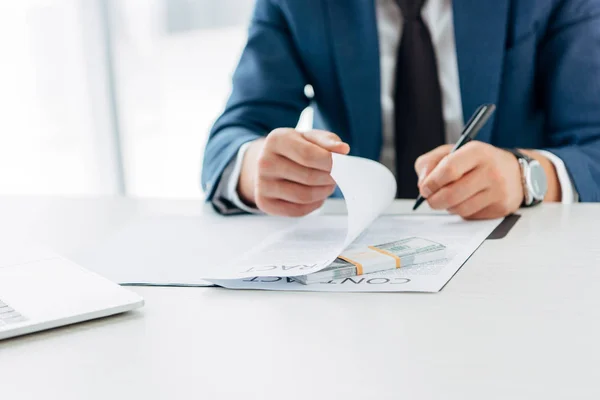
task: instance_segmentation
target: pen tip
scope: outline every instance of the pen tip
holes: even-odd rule
[[[416,211],[419,206],[423,203],[424,199],[422,196],[419,196],[416,201],[414,205],[412,210],[415,211]]]

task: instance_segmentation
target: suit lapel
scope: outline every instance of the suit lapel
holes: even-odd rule
[[[380,70],[378,36],[376,21],[375,0],[324,0],[328,14],[331,42],[336,67],[348,120],[349,132],[354,150],[352,154],[375,159],[379,157],[382,141],[382,126],[380,86]]]
[[[454,22],[460,84],[464,118],[466,122],[478,106],[483,103],[497,103],[501,83],[510,0],[495,0],[491,1],[473,0],[453,0]],[[491,119],[478,136],[478,140],[489,142],[492,140],[492,130],[495,119]]]

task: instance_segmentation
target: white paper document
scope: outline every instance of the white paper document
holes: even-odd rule
[[[334,155],[332,175],[344,195],[348,212],[345,216],[313,215],[298,219],[257,216],[225,217],[209,214],[199,217],[157,217],[134,222],[107,242],[99,245],[80,260],[85,266],[121,283],[167,285],[206,285],[209,281],[228,288],[315,291],[438,291],[452,276],[501,221],[467,222],[452,216],[381,216],[393,200],[396,192],[396,182],[390,171],[379,163],[362,158]],[[302,285],[294,282],[292,277],[316,272],[328,266],[345,250],[352,246],[377,245],[413,236],[419,236],[447,245],[448,259],[428,265],[401,268],[390,272],[368,275],[322,284]]]
[[[294,281],[293,277],[261,277],[257,276],[236,280],[214,280],[217,285],[232,289],[250,289],[331,292],[439,292],[497,226],[500,220],[466,222],[457,216],[443,215],[428,216],[424,215],[404,216],[384,216],[377,219],[353,244],[359,246],[390,242],[404,237],[419,236],[444,244],[448,248],[447,258],[439,261],[403,267],[394,270],[329,281],[329,282],[304,285]]]

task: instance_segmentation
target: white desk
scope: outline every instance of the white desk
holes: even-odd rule
[[[0,342],[0,398],[8,400],[35,399],[87,400],[104,399],[413,399],[600,399],[600,205],[546,206],[525,212],[506,239],[486,242],[440,294],[334,294],[231,291],[213,288],[135,288],[147,301],[146,308],[130,314],[7,341]],[[78,252],[98,238],[105,237],[136,215],[162,213],[196,215],[202,212],[202,204],[190,201],[96,199],[0,198],[0,235],[21,236],[50,243],[77,262]],[[408,211],[409,203],[395,204],[396,210]]]

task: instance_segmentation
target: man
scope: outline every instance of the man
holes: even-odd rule
[[[233,92],[224,112],[215,124],[207,145],[202,179],[207,196],[221,213],[262,211],[273,215],[302,216],[318,208],[336,189],[330,174],[332,153],[350,154],[380,161],[394,172],[398,183],[398,197],[413,198],[422,193],[433,209],[445,209],[469,219],[497,218],[512,213],[523,205],[533,205],[540,201],[600,201],[600,0],[258,0],[249,33],[249,38],[233,80]],[[451,144],[457,140],[466,119],[482,103],[496,103],[498,111],[474,141],[450,155]],[[325,130],[300,133],[293,129],[302,110],[311,102],[315,109],[315,126]],[[314,98],[304,95],[307,84],[313,86]]]

